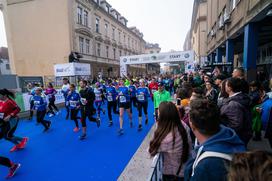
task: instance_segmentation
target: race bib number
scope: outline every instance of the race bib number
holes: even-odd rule
[[[94,98],[98,101],[101,101],[102,99],[101,95],[96,95],[96,98]]]
[[[110,103],[111,102],[113,101],[113,98],[110,94],[108,97],[107,95],[107,99]]]
[[[138,102],[139,101],[144,101],[145,99],[144,95],[142,94],[141,94],[137,95]]]
[[[40,105],[40,101],[34,101],[34,105],[36,106]]]
[[[155,89],[153,89],[151,91],[153,95],[157,90]]]
[[[50,99],[54,96],[52,94],[48,94],[48,98]]]
[[[4,119],[4,113],[0,113],[0,119]]]
[[[120,96],[120,103],[126,103],[126,97],[124,96]]]
[[[71,107],[76,107],[78,103],[78,101],[69,101]]]
[[[86,98],[81,98],[81,100],[80,100],[82,104],[82,105],[86,105],[87,103],[87,102]]]

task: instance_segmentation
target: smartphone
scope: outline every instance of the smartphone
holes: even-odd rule
[[[181,99],[179,98],[177,98],[176,105],[180,106],[181,104]]]

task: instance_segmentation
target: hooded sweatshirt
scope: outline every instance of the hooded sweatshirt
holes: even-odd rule
[[[185,171],[184,175],[185,181],[199,181],[197,180],[206,181],[210,181],[214,180],[218,181],[223,180],[227,180],[227,176],[228,172],[226,166],[230,162],[222,158],[214,157],[209,157],[205,158],[199,162],[194,171],[194,175],[192,177],[192,170],[195,159],[197,154],[200,149],[203,150],[199,153],[201,154],[207,151],[211,151],[216,152],[227,154],[232,154],[246,151],[245,150],[244,142],[242,142],[233,130],[222,125],[219,132],[211,137],[202,144],[196,147],[193,153],[191,159],[187,163],[185,167]]]

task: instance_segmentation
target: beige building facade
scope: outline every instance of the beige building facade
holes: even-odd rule
[[[145,42],[143,38],[143,34],[135,27],[127,27],[127,19],[124,17],[107,2],[102,0],[28,0],[0,0],[4,17],[10,56],[12,72],[20,76],[50,76],[54,74],[53,65],[61,63],[68,63],[71,52],[78,52],[81,57],[80,62],[90,64],[92,76],[94,77],[101,73],[103,77],[114,76],[119,76],[119,60],[120,56],[143,54],[145,51]],[[143,74],[145,71],[145,65],[136,65],[128,67],[131,74]]]
[[[145,48],[145,54],[150,54],[159,53],[161,52],[161,48],[160,48],[159,44],[155,43],[146,43]],[[156,75],[160,74],[160,64],[147,64],[146,66],[147,74],[150,75]]]

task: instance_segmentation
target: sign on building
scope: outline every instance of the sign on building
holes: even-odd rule
[[[74,76],[84,76],[91,75],[91,69],[90,64],[76,63],[68,63],[64,64],[58,64],[54,65],[54,70],[56,78],[57,77]]]

